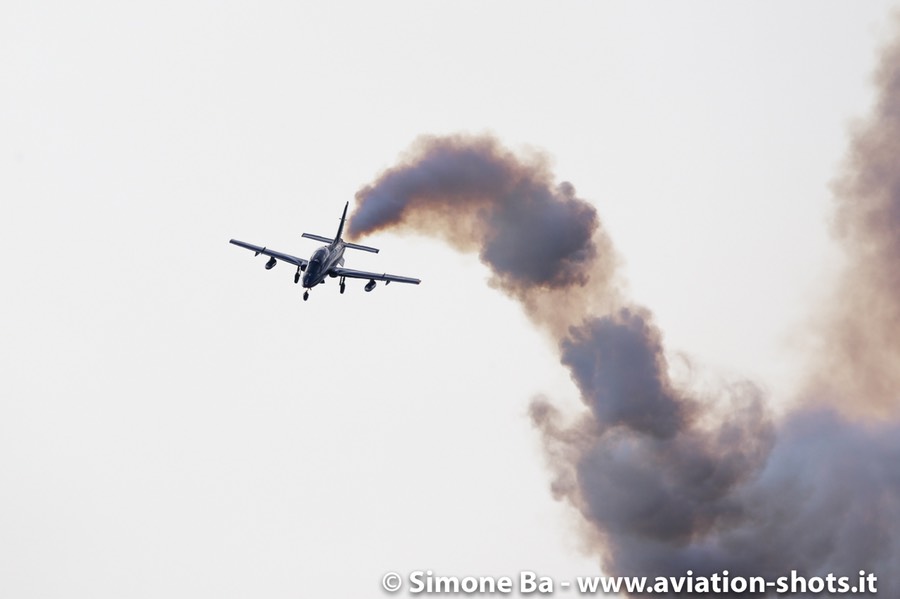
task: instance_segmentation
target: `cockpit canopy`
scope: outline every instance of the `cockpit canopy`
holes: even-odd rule
[[[320,264],[324,262],[328,254],[328,249],[324,248],[320,248],[314,252],[310,260],[311,262],[315,262]]]

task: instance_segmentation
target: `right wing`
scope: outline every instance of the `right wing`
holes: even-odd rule
[[[231,238],[230,243],[249,250],[254,251],[256,255],[261,254],[272,257],[287,263],[300,267],[304,267],[308,264],[308,260],[279,252],[244,242]]]
[[[339,276],[350,278],[378,280],[388,282],[399,282],[420,285],[420,279],[395,275],[384,273],[377,273],[362,271],[340,267],[333,267],[329,272]]]

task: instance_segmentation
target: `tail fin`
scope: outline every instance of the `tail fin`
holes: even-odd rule
[[[309,233],[303,233],[302,237],[320,241],[325,243],[332,244],[342,241],[341,238],[346,218],[346,213],[350,202],[346,202],[339,227],[336,235],[333,239]],[[377,253],[380,251],[376,248],[352,243],[346,243],[345,241],[344,246],[347,248]]]
[[[341,220],[335,239],[336,243],[342,241],[342,234],[349,204],[349,200],[345,205]],[[360,250],[374,253],[378,253],[379,249],[358,244],[344,242],[344,244],[347,248]]]
[[[349,204],[349,200],[345,205],[338,230],[336,235],[334,239],[336,241],[341,241],[342,235],[343,230],[346,218],[347,211]]]

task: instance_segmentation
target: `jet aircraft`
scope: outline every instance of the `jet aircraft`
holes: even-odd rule
[[[233,239],[229,243],[254,251],[255,255],[262,254],[271,257],[264,267],[268,270],[272,269],[279,260],[298,267],[294,277],[295,284],[302,280],[302,286],[306,289],[303,295],[304,302],[308,300],[310,289],[325,282],[326,277],[339,278],[339,286],[341,295],[345,292],[345,282],[346,278],[370,279],[364,288],[366,292],[371,292],[376,287],[376,281],[384,281],[386,285],[392,282],[419,284],[421,279],[381,273],[376,273],[345,268],[343,255],[345,248],[360,250],[375,253],[380,251],[375,248],[343,241],[342,236],[349,202],[346,203],[336,235],[334,239],[303,232],[302,237],[323,242],[328,244],[318,248],[308,260]]]

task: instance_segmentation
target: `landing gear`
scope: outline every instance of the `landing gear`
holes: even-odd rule
[[[297,284],[299,281],[301,274],[300,276],[300,272],[301,270],[299,265],[297,268],[297,270],[294,276],[294,284]]]
[[[304,301],[308,301],[309,295],[309,290],[305,291],[303,295],[303,299]]]
[[[343,277],[341,277],[340,282],[340,294],[344,294],[345,290],[345,278]]]

